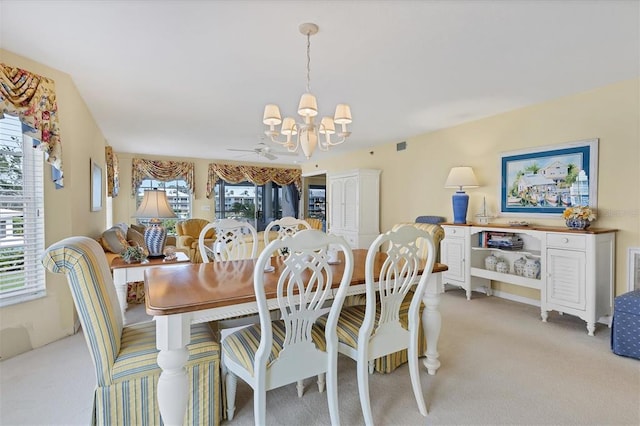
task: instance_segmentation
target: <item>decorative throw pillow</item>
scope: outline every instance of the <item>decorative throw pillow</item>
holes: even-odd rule
[[[129,227],[135,230],[141,234],[144,235],[145,230],[145,226],[141,225],[133,224]]]
[[[129,227],[126,223],[122,222],[114,225],[113,226],[113,227],[117,227],[121,230],[123,235],[126,235]]]
[[[129,228],[127,232],[127,237],[126,237],[129,242],[130,245],[134,245],[142,247],[144,250],[148,252],[148,248],[144,239],[144,238],[143,234],[132,228]]]
[[[104,249],[107,251],[118,254],[122,252],[129,245],[127,241],[126,237],[123,233],[120,227],[115,226],[103,232],[100,242]]]

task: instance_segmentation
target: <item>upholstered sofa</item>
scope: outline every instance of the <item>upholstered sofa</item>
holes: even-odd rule
[[[131,245],[138,245],[146,249],[146,244],[143,236],[145,227],[140,225],[128,225],[125,223],[119,223],[104,231],[97,239],[105,252],[108,264],[111,265],[113,259],[119,257],[121,252],[127,247]]]

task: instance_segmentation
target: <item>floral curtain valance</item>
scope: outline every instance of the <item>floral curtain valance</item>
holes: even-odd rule
[[[119,193],[119,168],[118,159],[117,155],[113,152],[113,148],[110,146],[105,146],[105,157],[107,173],[107,195],[112,197],[116,197]]]
[[[152,178],[157,180],[166,181],[176,179],[183,179],[186,181],[191,193],[195,193],[194,176],[194,163],[190,162],[166,161],[141,159],[137,158],[132,158],[132,196],[135,196],[138,188],[145,178]]]
[[[40,142],[36,147],[46,153],[46,160],[57,172],[53,174],[53,179],[57,187],[63,187],[62,152],[56,101],[55,84],[53,80],[38,75],[19,68],[13,67],[0,63],[0,112],[18,116],[21,121],[26,125],[27,134]]]
[[[206,198],[212,198],[214,194],[213,190],[218,178],[231,183],[236,183],[248,181],[257,185],[263,185],[269,182],[273,182],[279,185],[286,185],[294,183],[300,192],[302,185],[300,169],[275,168],[251,166],[209,163],[206,196]]]

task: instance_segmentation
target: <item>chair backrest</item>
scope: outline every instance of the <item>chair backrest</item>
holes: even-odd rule
[[[406,225],[379,235],[371,245],[368,251],[365,265],[366,299],[365,318],[359,333],[358,344],[371,344],[375,353],[377,345],[384,347],[383,353],[390,353],[408,347],[409,332],[402,327],[399,318],[400,308],[408,292],[417,284],[412,297],[408,314],[410,329],[418,326],[420,306],[435,260],[435,247],[431,235],[427,232],[410,225]],[[388,255],[381,265],[375,263],[376,254],[381,250]],[[374,331],[373,327],[376,318],[377,300],[380,302],[379,320]],[[377,268],[380,272],[378,282],[374,278],[374,272]],[[424,269],[418,282],[417,280],[422,264]],[[421,256],[426,247],[426,260]]]
[[[210,223],[207,219],[195,218],[187,219],[176,223],[176,232],[178,236],[187,235],[197,239],[201,231],[206,225]],[[211,231],[207,238],[213,238],[213,231]]]
[[[71,237],[62,240],[50,246],[43,255],[42,262],[45,268],[52,272],[65,274],[70,288],[76,309],[78,313],[85,338],[93,360],[98,386],[105,386],[110,384],[110,371],[120,350],[123,322],[119,305],[109,266],[103,248],[94,240],[87,237]]]
[[[204,263],[208,263],[211,258],[217,261],[252,259],[257,256],[258,242],[257,232],[251,224],[233,219],[219,219],[204,227],[200,233],[198,243],[200,254]],[[215,229],[215,238],[213,244],[205,244],[205,238],[211,229]]]
[[[337,357],[337,342],[336,325],[353,272],[353,254],[350,247],[342,237],[327,234],[317,230],[303,230],[290,237],[274,240],[264,249],[257,260],[254,272],[254,286],[260,319],[261,331],[259,346],[255,356],[254,373],[265,375],[272,346],[273,336],[269,307],[278,306],[286,330],[283,348],[269,366],[271,382],[277,382],[282,377],[307,377],[326,371],[329,355]],[[265,267],[270,266],[271,257],[283,247],[288,247],[289,256],[278,258],[280,273],[276,288],[265,289]],[[312,335],[313,326],[317,319],[329,312],[325,330],[326,352],[317,348],[313,342]],[[337,248],[342,252],[343,271],[341,277],[335,276],[334,267],[328,264],[328,247]],[[338,289],[329,308],[324,305],[334,294],[333,283],[340,279]],[[266,292],[271,294],[276,293],[276,299],[267,300]],[[288,383],[285,378],[281,384]]]
[[[270,232],[274,227],[278,226],[277,234],[279,239],[291,236],[304,229],[311,229],[310,224],[304,220],[295,218],[290,216],[287,216],[269,223],[265,229],[264,236],[265,248],[270,242]]]

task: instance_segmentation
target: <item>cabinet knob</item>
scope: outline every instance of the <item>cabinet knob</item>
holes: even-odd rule
[[[458,231],[454,229],[453,229],[452,232],[452,234],[454,234]]]
[[[569,239],[565,237],[562,239],[563,244],[564,243],[568,243],[569,241]]]

